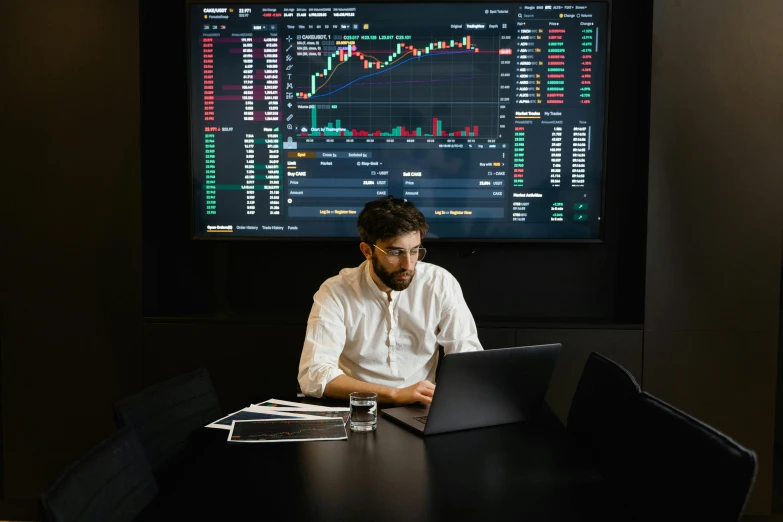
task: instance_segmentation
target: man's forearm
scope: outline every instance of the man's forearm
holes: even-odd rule
[[[378,399],[379,403],[396,404],[399,390],[395,388],[364,382],[345,375],[340,375],[327,383],[324,392],[324,396],[335,399],[348,399],[351,392],[374,392],[378,394]]]

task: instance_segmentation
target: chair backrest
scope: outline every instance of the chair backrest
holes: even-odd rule
[[[712,522],[736,522],[740,518],[753,485],[757,470],[756,455],[720,432],[640,389],[634,378],[621,366],[600,354],[592,353],[588,359],[577,387],[567,421],[568,430],[576,436],[577,444],[591,455],[592,463],[601,473],[607,484],[606,491],[614,514],[622,513],[619,519],[644,522],[708,520]]]
[[[124,522],[133,520],[157,495],[158,488],[135,432],[130,428],[124,428],[102,441],[80,460],[70,466],[60,477],[48,492],[40,496],[41,515],[48,522]]]
[[[152,386],[135,395],[122,400],[115,404],[115,414],[119,427],[132,425],[138,435],[141,445],[154,472],[158,472],[185,447],[192,432],[221,417],[221,409],[207,369],[202,369],[186,374]]]
[[[600,429],[608,423],[616,423],[618,408],[628,409],[641,391],[640,387],[632,375],[624,368],[610,359],[596,352],[592,352],[588,358],[577,386],[568,415],[567,424],[569,430],[582,433],[592,433]]]
[[[626,465],[626,452],[631,441],[632,426],[629,421],[641,390],[633,376],[619,364],[600,354],[593,352],[588,357],[573,398],[567,421],[568,430],[576,436],[577,442],[583,449],[591,452],[593,464],[608,478],[621,476]]]
[[[632,480],[637,484],[635,498],[630,499],[636,513],[643,514],[641,520],[663,520],[672,521],[708,520],[712,522],[738,522],[743,512],[757,474],[757,459],[756,454],[710,426],[645,392],[640,395],[636,417],[639,444],[634,460],[639,474]]]

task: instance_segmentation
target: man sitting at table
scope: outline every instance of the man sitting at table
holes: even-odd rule
[[[346,399],[354,391],[377,392],[379,402],[396,404],[431,403],[435,387],[434,380],[438,359],[438,345],[447,353],[482,350],[475,323],[456,279],[445,269],[422,261],[426,253],[421,241],[428,229],[425,217],[413,204],[402,199],[387,196],[367,203],[358,218],[360,249],[366,259],[359,267],[342,269],[337,276],[327,279],[316,293],[308,321],[305,340],[300,360],[298,379],[302,391],[306,396]]]

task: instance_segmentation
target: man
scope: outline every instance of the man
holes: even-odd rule
[[[434,380],[438,359],[438,345],[443,346],[445,353],[482,350],[474,321],[455,278],[443,268],[422,261],[426,253],[421,241],[428,229],[425,217],[411,202],[389,196],[367,203],[358,218],[360,249],[366,259],[359,267],[342,269],[339,274],[324,282],[314,297],[299,367],[298,379],[303,393],[308,396],[347,399],[352,391],[376,392],[380,402],[394,404],[431,403],[435,387]]]

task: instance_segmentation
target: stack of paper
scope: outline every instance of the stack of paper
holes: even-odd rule
[[[274,399],[270,399],[264,402],[255,404],[226,416],[207,425],[206,427],[229,430],[228,442],[269,442],[325,440],[342,440],[347,439],[346,425],[350,415],[350,408],[325,407]]]

